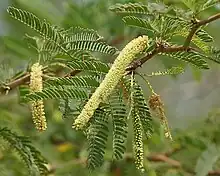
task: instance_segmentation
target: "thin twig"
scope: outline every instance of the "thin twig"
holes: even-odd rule
[[[162,45],[159,45],[159,46],[155,48],[152,52],[149,53],[145,56],[137,60],[136,60],[130,64],[130,66],[125,70],[128,71],[133,71],[144,64],[147,61],[159,53],[169,53],[181,51],[186,51],[197,50],[194,48],[190,47],[178,46],[174,46],[166,47]]]
[[[188,47],[194,35],[198,29],[198,28],[207,24],[216,20],[220,18],[220,13],[219,13],[217,14],[216,14],[212,16],[207,19],[198,21],[195,21],[195,23],[191,29],[191,30],[188,35],[185,41],[184,46],[187,47]]]
[[[0,93],[4,94],[6,91],[9,91],[19,86],[20,85],[22,85],[26,83],[30,78],[30,74],[28,73],[25,74],[25,75],[20,78],[13,81],[9,83],[4,86],[0,87]]]

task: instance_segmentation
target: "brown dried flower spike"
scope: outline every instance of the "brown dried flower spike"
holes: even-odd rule
[[[164,130],[165,137],[170,139],[171,140],[172,140],[172,136],[170,131],[167,119],[165,115],[164,106],[164,105],[159,95],[155,94],[152,94],[149,99],[148,103],[150,108],[160,119],[161,125],[163,126]]]

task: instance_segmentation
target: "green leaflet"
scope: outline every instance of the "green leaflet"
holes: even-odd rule
[[[138,114],[139,117],[140,115],[140,120],[144,133],[146,137],[146,138],[150,138],[153,133],[152,120],[150,112],[144,97],[143,92],[140,86],[136,83],[134,85],[133,95],[133,99],[134,103],[133,108],[136,114]]]
[[[127,25],[140,28],[147,30],[147,32],[151,32],[163,38],[164,39],[168,39],[177,34],[184,28],[186,28],[188,25],[187,21],[184,21],[183,19],[167,15],[162,16],[158,15],[155,15],[154,17],[150,19],[142,18],[134,16],[126,16],[122,19]]]
[[[121,95],[115,91],[111,96],[110,99],[110,107],[112,119],[113,127],[113,158],[117,160],[122,159],[124,153],[126,149],[125,145],[127,138],[127,117],[126,108],[123,102]],[[119,91],[118,89],[117,91]]]
[[[170,53],[159,53],[162,55],[166,55],[172,58],[177,59],[181,61],[184,61],[192,64],[192,65],[197,67],[201,69],[209,69],[208,65],[205,59],[207,59],[207,56],[205,56],[197,52],[193,51],[186,52],[186,51],[181,52],[179,51],[180,52]]]
[[[78,88],[95,88],[99,86],[99,82],[97,80],[94,76],[77,76],[73,77],[61,78],[56,78],[48,80],[45,82],[45,86],[48,87],[59,87],[57,86],[63,87],[63,88],[68,86]]]
[[[140,3],[135,3],[119,4],[120,3],[116,4],[110,7],[109,9],[114,12],[117,13],[122,13],[137,14],[147,14],[149,13],[148,6]]]
[[[96,58],[88,51],[76,50],[78,51],[74,51],[70,52],[71,56],[79,60],[84,60],[82,61],[87,60],[99,60]]]
[[[91,41],[73,41],[75,42],[71,42],[66,45],[66,47],[68,51],[75,50],[81,50],[94,52],[98,52],[112,55],[116,53],[117,49],[114,47],[110,46],[107,44],[103,42]]]
[[[8,7],[7,11],[12,17],[30,27],[39,33],[44,37],[45,37],[50,40],[54,40],[52,41],[57,42],[59,43],[61,39],[62,41],[62,37],[58,32],[56,28],[55,28],[51,25],[45,21],[42,22],[38,17],[31,13],[23,10],[12,7]]]
[[[106,64],[102,62],[98,61],[83,61],[75,60],[71,62],[67,62],[66,65],[68,68],[78,70],[89,71],[99,73],[106,74],[108,71],[109,70],[109,66]]]
[[[77,70],[93,72],[102,74],[106,74],[108,72],[109,68],[110,67],[106,64],[102,62],[98,61],[93,61],[81,60],[75,59],[77,60],[69,61],[68,61],[64,63],[63,64],[59,62],[55,63],[52,63],[51,66],[56,65],[61,66],[67,68],[69,68],[71,70]]]
[[[132,79],[129,81],[125,79],[125,83],[126,89],[130,92],[131,100],[131,108],[129,116],[132,120],[133,130],[133,149],[135,160],[136,167],[142,172],[144,172],[144,154],[143,135],[143,131],[146,138],[150,138],[153,132],[152,122],[151,115],[148,108],[145,100],[143,94],[141,87],[135,82]]]
[[[205,2],[202,7],[202,11],[203,11],[218,4],[219,4],[219,0],[209,0],[207,1],[203,1]]]
[[[63,41],[63,37],[61,34],[59,29],[55,26],[53,26],[47,22],[45,21],[47,20],[42,21],[36,16],[33,14],[27,11],[26,11],[12,7],[8,7],[7,11],[12,17],[26,25],[33,29],[40,34],[40,35],[48,40],[53,41],[55,45],[68,55],[68,54],[65,48],[61,46],[61,44]],[[52,43],[51,44],[52,46]]]
[[[59,100],[59,110],[62,114],[62,118],[65,119],[71,117],[72,117],[77,113],[75,109],[73,109],[70,107],[71,101],[71,99],[64,99]]]
[[[204,42],[213,42],[213,37],[212,36],[207,33],[209,32],[204,31],[206,30],[200,29],[194,34],[196,35]]]
[[[86,131],[88,142],[88,155],[87,166],[90,170],[94,170],[96,168],[101,166],[104,160],[105,149],[106,147],[108,136],[108,112],[104,109],[106,108],[99,107],[95,112],[89,126]]]
[[[208,53],[208,59],[209,59],[219,64],[220,62],[220,49],[214,47],[210,47],[210,49]]]
[[[207,0],[209,1],[205,0],[182,0],[183,3],[190,9],[194,12],[197,13],[201,12],[219,3],[219,0]]]
[[[65,34],[65,41],[64,43],[66,43],[80,41],[97,41],[103,38],[103,37],[98,34],[97,31],[96,31],[92,29],[83,28],[79,27],[75,27],[75,28],[72,27],[69,29],[62,33]]]
[[[123,20],[127,25],[136,27],[143,28],[152,32],[156,31],[155,30],[157,31],[152,24],[152,21],[146,20],[138,17],[132,16],[125,16],[127,17],[123,17]]]
[[[48,99],[66,99],[68,98],[73,99],[84,100],[88,98],[88,96],[86,92],[82,90],[80,90],[73,88],[62,88],[59,87],[55,88],[47,88],[42,90],[44,91],[40,92],[31,93],[25,96],[24,99],[27,101],[34,101]]]
[[[23,10],[12,7],[8,7],[7,11],[12,17],[28,26],[33,29],[37,32],[43,37],[49,41],[43,41],[42,46],[39,50],[40,50],[45,61],[51,59],[52,54],[59,54],[64,53],[68,55],[68,56],[72,58],[71,53],[75,52],[75,50],[79,50],[99,52],[108,54],[113,55],[118,51],[115,47],[110,46],[103,42],[98,41],[103,38],[95,31],[91,29],[86,29],[78,27],[67,29],[69,30],[60,29],[59,27],[50,25],[47,21],[41,21],[38,17],[31,13]]]
[[[146,138],[150,138],[153,133],[152,119],[151,114],[148,107],[147,103],[144,96],[142,88],[139,86],[137,82],[134,82],[132,86],[134,87],[131,87],[131,80],[126,78],[123,79],[123,80],[126,91],[129,93],[131,100],[131,113],[133,109],[140,117],[141,122],[144,134]]]
[[[41,153],[32,146],[30,140],[26,137],[20,136],[14,133],[7,128],[0,128],[0,137],[11,145],[12,148],[18,153],[22,160],[26,165],[31,176],[36,176],[34,175],[39,174],[42,176],[47,176],[48,174],[48,168],[44,165],[48,163],[47,162],[45,158],[41,155]]]

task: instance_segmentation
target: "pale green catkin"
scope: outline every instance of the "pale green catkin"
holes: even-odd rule
[[[111,93],[119,82],[126,70],[126,69],[130,63],[134,60],[135,56],[143,51],[148,45],[148,37],[146,36],[138,36],[140,37],[134,39],[125,46],[125,47],[120,53],[114,62],[111,68],[100,85],[93,94],[84,107],[80,115],[78,116],[73,125],[73,128],[78,129],[82,129],[88,122],[93,115],[95,111],[98,107],[100,103],[106,101],[106,100]]]
[[[31,103],[31,108],[33,121],[37,130],[42,131],[46,130],[47,126],[46,119],[45,115],[44,108],[43,100],[39,100]],[[30,79],[30,91],[33,92],[37,92],[42,91],[43,87],[42,74],[42,67],[39,63],[35,63],[31,68]]]

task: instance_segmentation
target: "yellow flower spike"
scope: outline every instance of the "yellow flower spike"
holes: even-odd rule
[[[45,115],[44,108],[43,100],[39,100],[31,103],[31,108],[33,121],[37,130],[42,131],[46,130],[47,126],[46,119]],[[35,63],[31,68],[30,79],[30,88],[31,92],[37,92],[42,91],[43,87],[42,74],[42,67],[39,63]]]
[[[73,124],[73,128],[78,129],[82,129],[88,122],[93,115],[95,111],[98,107],[100,103],[106,101],[106,100],[111,93],[119,82],[125,72],[128,65],[134,60],[135,56],[143,51],[148,45],[148,37],[146,36],[138,36],[140,37],[134,39],[125,46],[125,47],[120,53],[114,62],[111,68],[100,85],[93,94],[84,107],[81,113],[77,118]]]

